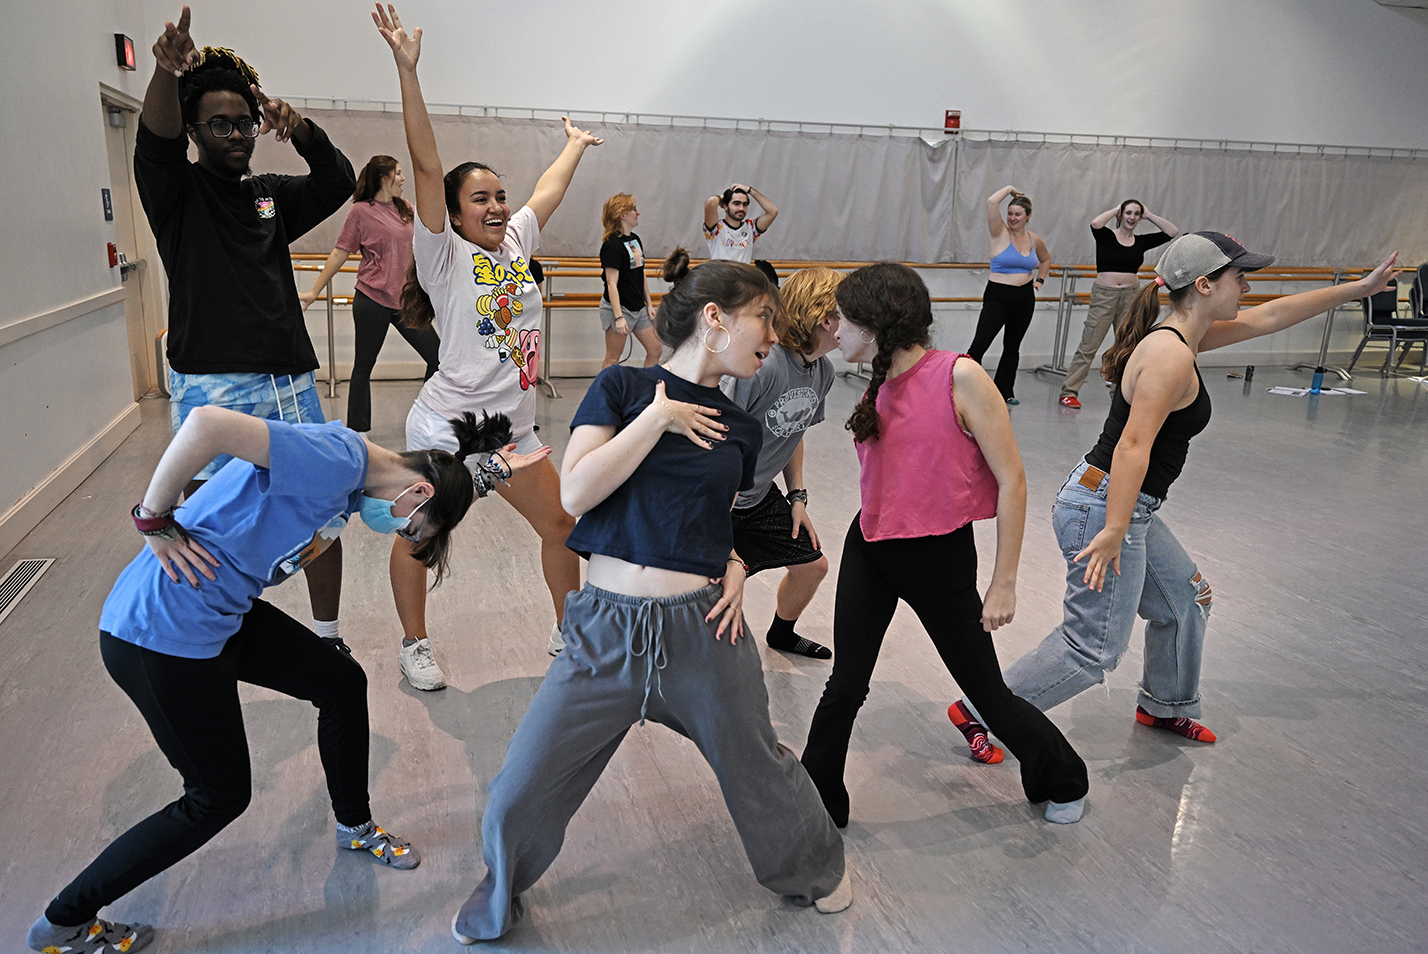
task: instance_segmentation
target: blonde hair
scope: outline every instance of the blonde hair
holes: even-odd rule
[[[836,306],[835,291],[845,275],[826,267],[817,266],[799,270],[785,282],[780,290],[783,307],[774,315],[773,324],[780,344],[789,351],[799,354],[807,354],[813,352],[818,340],[817,326],[826,318],[835,313]]]
[[[620,221],[623,216],[636,208],[635,197],[627,193],[618,193],[608,198],[604,204],[601,217],[604,230],[602,241],[607,241],[620,231]]]

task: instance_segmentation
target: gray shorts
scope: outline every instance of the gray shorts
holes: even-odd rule
[[[649,316],[647,308],[643,308],[638,311],[632,312],[627,309],[622,309],[622,315],[626,321],[628,329],[631,333],[647,327],[652,327],[652,322]],[[614,330],[616,318],[612,304],[608,301],[602,299],[599,308],[599,313],[602,329],[606,331]]]

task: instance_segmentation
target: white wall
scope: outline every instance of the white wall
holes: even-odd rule
[[[925,126],[940,126],[945,108],[960,108],[967,128],[1427,147],[1428,72],[1419,67],[1428,45],[1428,11],[1386,8],[1370,0],[889,0],[637,0],[599,4],[578,0],[408,0],[398,5],[408,27],[424,27],[423,83],[432,102]],[[193,28],[199,42],[234,46],[253,62],[268,89],[278,94],[396,100],[395,71],[362,3],[255,1],[195,8]],[[146,1],[147,23],[158,24],[177,13],[177,4]]]

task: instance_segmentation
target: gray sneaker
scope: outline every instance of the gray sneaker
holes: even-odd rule
[[[338,846],[352,850],[367,851],[383,864],[389,867],[406,870],[416,868],[420,862],[420,855],[409,843],[397,838],[370,821],[358,829],[344,829],[338,825],[336,836]]]
[[[444,674],[436,661],[428,638],[412,641],[410,645],[404,639],[399,651],[401,671],[412,687],[419,690],[438,690],[447,685]]]

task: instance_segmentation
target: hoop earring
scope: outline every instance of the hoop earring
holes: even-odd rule
[[[865,329],[860,329],[860,338],[864,344],[873,344],[877,339],[875,334],[870,336],[869,332]]]
[[[702,342],[707,351],[713,354],[721,354],[726,350],[731,341],[731,334],[721,323],[711,328],[706,328],[702,338]],[[709,344],[708,339],[712,330],[723,330],[727,336],[723,347],[716,349],[712,348]]]

